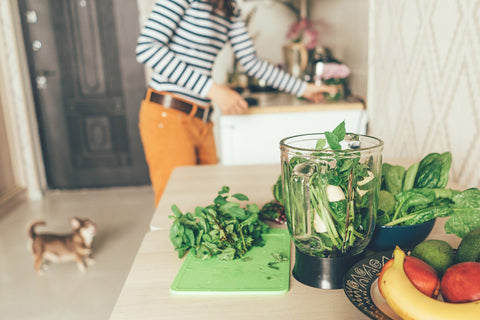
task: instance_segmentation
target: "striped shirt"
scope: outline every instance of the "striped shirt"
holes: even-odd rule
[[[211,73],[215,58],[226,42],[230,42],[236,57],[248,75],[263,81],[269,86],[298,96],[302,95],[305,89],[306,83],[269,63],[258,58],[252,41],[239,10],[229,19],[215,12],[211,4],[204,0],[157,0],[138,38],[136,49],[136,60],[152,68],[153,72],[149,86],[158,91],[167,91],[187,100],[205,107],[211,103],[207,95],[213,83]]]

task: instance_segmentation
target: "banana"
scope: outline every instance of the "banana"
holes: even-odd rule
[[[448,303],[431,298],[425,295],[415,288],[406,275],[403,268],[405,256],[405,252],[397,246],[394,251],[394,261],[392,266],[384,272],[381,283],[379,285],[388,304],[395,313],[403,319],[408,320],[439,320],[444,319],[453,320],[464,320],[480,319],[480,300],[467,303]]]

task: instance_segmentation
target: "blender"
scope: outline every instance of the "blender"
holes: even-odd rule
[[[295,264],[292,272],[295,279],[309,286],[326,289],[338,289],[342,287],[343,276],[353,264],[361,258],[374,233],[381,178],[381,171],[383,144],[381,140],[370,136],[346,133],[341,141],[333,139],[334,133],[326,132],[298,135],[285,138],[280,141],[282,168],[282,183],[287,227],[295,247]]]

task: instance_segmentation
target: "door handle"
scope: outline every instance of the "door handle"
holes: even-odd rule
[[[55,76],[56,74],[56,72],[51,70],[40,70],[37,72],[36,79],[36,84],[38,89],[46,89],[47,87],[48,81],[47,77]]]

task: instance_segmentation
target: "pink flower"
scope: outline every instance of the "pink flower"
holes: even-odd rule
[[[303,34],[303,36],[302,43],[305,45],[306,49],[311,49],[315,48],[317,41],[317,37],[318,35],[316,31],[314,30],[305,30]]]
[[[315,47],[318,39],[318,32],[316,31],[312,22],[305,18],[302,19],[293,23],[288,32],[286,38],[294,42],[300,42],[304,44],[307,49],[311,49]]]
[[[300,22],[297,22],[293,23],[288,32],[286,36],[289,40],[296,40],[300,35],[301,30],[300,26]]]
[[[322,78],[325,79],[342,79],[347,78],[350,74],[350,70],[347,66],[343,64],[333,63],[327,63],[324,65],[324,69],[322,74]]]

